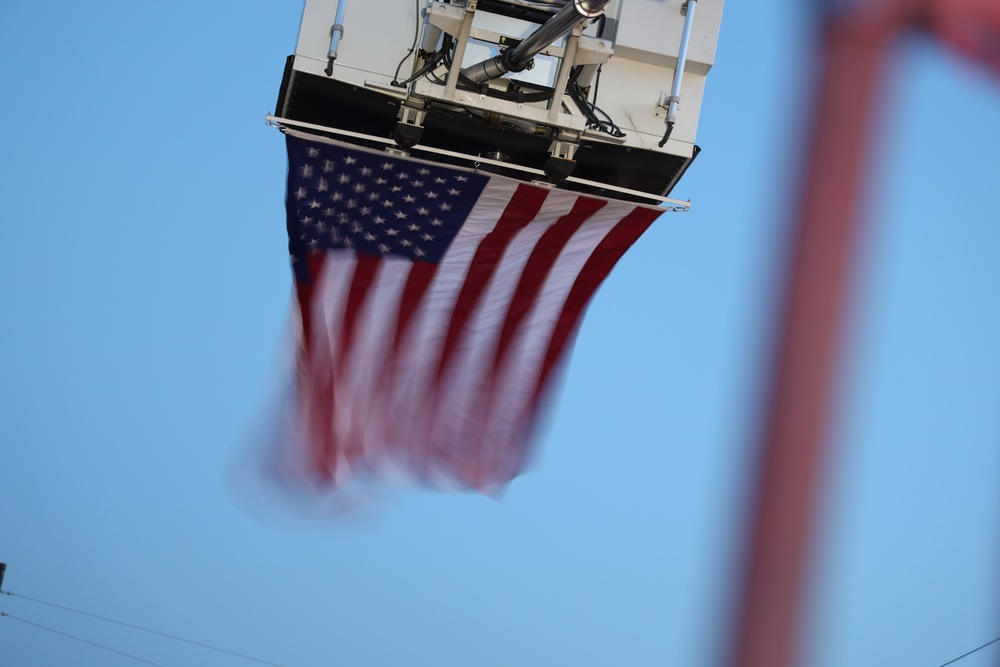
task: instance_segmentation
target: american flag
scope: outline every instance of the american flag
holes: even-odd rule
[[[440,488],[471,488],[494,493],[518,474],[525,462],[538,407],[556,367],[568,349],[587,302],[621,256],[663,211],[654,207],[607,200],[472,171],[383,153],[287,130],[289,172],[286,205],[290,252],[295,280],[297,335],[297,398],[293,408],[299,433],[291,458],[304,462],[309,475],[337,489],[354,477],[369,478],[401,473]]]

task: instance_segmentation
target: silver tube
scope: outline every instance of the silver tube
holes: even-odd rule
[[[348,0],[339,0],[336,12],[334,23],[331,29],[331,42],[328,54],[328,64],[325,71],[328,76],[331,76],[334,62],[338,56],[339,42],[344,33],[343,22],[344,16]]]
[[[680,100],[684,70],[686,66],[687,55],[695,12],[698,0],[687,0],[687,9],[673,82],[670,96],[668,100],[669,105],[666,123],[675,123]]]
[[[510,51],[508,62],[513,65],[512,69],[526,64],[532,58],[571,30],[576,25],[585,19],[598,17],[610,0],[575,0],[572,4],[568,4],[538,29]]]
[[[571,31],[577,24],[600,15],[610,0],[575,0],[565,6],[518,45],[500,55],[470,66],[462,70],[462,74],[478,84],[501,76],[510,71],[520,71],[526,68],[531,59],[561,37]]]
[[[424,26],[424,30],[420,47],[421,51],[425,53],[432,53],[438,50],[441,41],[442,33],[441,29],[436,27],[426,20]]]

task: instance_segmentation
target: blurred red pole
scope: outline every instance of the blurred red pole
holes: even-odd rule
[[[798,667],[810,558],[822,488],[823,472],[850,279],[855,254],[859,204],[869,165],[868,149],[891,39],[899,23],[885,12],[880,19],[850,23],[837,17],[826,20],[823,30],[816,96],[792,238],[763,433],[742,578],[729,660],[730,667]]]

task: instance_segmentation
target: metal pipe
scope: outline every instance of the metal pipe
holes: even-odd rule
[[[344,33],[343,20],[348,0],[339,0],[338,3],[334,23],[330,30],[331,42],[328,54],[328,63],[325,72],[327,76],[332,76],[333,66],[338,54],[339,42]]]
[[[669,105],[667,117],[667,123],[675,123],[677,112],[679,106],[684,70],[686,66],[687,55],[695,12],[698,0],[687,0],[687,9],[673,82],[670,96],[668,100]]]
[[[477,83],[482,83],[491,79],[498,78],[511,71],[518,72],[528,68],[533,58],[550,45],[569,32],[577,25],[585,20],[595,18],[601,14],[610,0],[573,0],[519,44],[515,47],[496,56],[470,66],[462,70],[462,75]]]
[[[684,70],[686,66],[687,53],[697,0],[687,0],[682,7],[682,12],[685,12],[685,22],[683,27],[681,41],[670,95],[668,99],[668,111],[665,123],[665,132],[658,145],[661,149],[670,138],[676,122],[677,113],[679,106]]]
[[[433,53],[437,51],[441,42],[442,30],[430,23],[430,17],[429,12],[424,22],[424,29],[420,49],[422,53],[429,54]]]

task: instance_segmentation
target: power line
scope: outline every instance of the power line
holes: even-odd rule
[[[274,667],[283,667],[282,665],[222,648],[136,625],[53,603],[6,591],[0,591],[4,595],[16,597],[40,604],[108,622],[193,645]]]
[[[1000,636],[964,654],[939,666],[940,667],[945,667],[954,663],[984,648],[999,641],[1000,641]]]
[[[124,656],[143,663],[157,667],[165,667],[158,663],[152,662],[128,653],[88,640],[24,619],[18,617],[5,612],[0,612],[0,617],[7,617],[48,631],[57,634]]]

